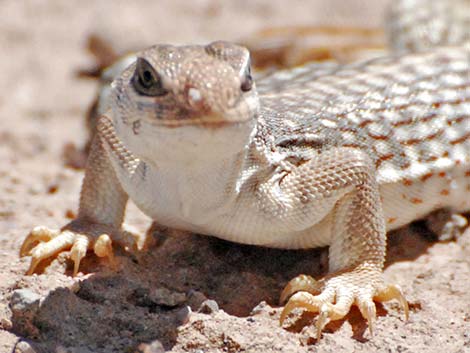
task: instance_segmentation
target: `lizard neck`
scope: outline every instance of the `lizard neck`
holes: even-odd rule
[[[213,223],[215,219],[229,212],[236,201],[240,190],[239,186],[242,182],[244,177],[246,158],[249,151],[249,146],[245,146],[243,150],[233,155],[212,159],[202,158],[196,163],[169,163],[151,166],[148,178],[148,183],[158,195],[164,209],[156,209],[153,203],[149,208],[149,212],[155,212],[155,217],[165,225],[202,232],[205,225]],[[145,209],[145,205],[141,207]]]
[[[213,166],[225,164],[229,161],[237,160],[252,142],[257,130],[255,118],[243,122],[227,124],[221,126],[187,125],[175,127],[165,127],[153,125],[145,120],[141,121],[140,133],[136,134],[122,119],[116,119],[114,122],[117,135],[135,156],[151,165],[170,170],[174,169],[181,171],[185,169],[194,171],[207,169],[213,171]]]
[[[256,124],[237,128],[238,133],[232,134],[234,138],[227,140],[228,136],[218,137],[217,141],[226,138],[224,146],[207,146],[204,151],[193,149],[185,154],[180,151],[172,151],[169,145],[174,149],[182,148],[182,143],[190,143],[181,139],[185,136],[176,129],[174,137],[163,141],[158,139],[159,135],[152,135],[153,139],[146,141],[152,149],[150,154],[142,154],[140,149],[135,149],[121,134],[129,129],[119,130],[109,121],[111,133],[101,131],[102,136],[110,147],[108,152],[121,183],[130,196],[144,212],[165,225],[183,229],[191,229],[195,231],[202,231],[204,226],[230,210],[237,198],[244,181],[247,177],[247,164],[250,160],[257,129]],[[120,162],[127,159],[127,155],[121,155],[124,148],[141,163],[133,170],[123,169]],[[145,129],[145,137],[152,133],[149,129]],[[251,130],[243,137],[242,132],[246,131],[249,126]],[[218,130],[225,135],[231,131]],[[172,158],[167,157],[173,153]],[[195,138],[193,133],[190,137]]]
[[[247,132],[247,125],[235,127],[224,127],[220,130],[213,132],[204,131],[203,134],[209,133],[210,136],[199,136],[198,143],[193,143],[190,151],[182,152],[175,145],[175,150],[165,150],[167,154],[174,153],[174,158],[167,158],[161,153],[155,154],[153,160],[142,159],[148,163],[154,166],[155,170],[166,179],[178,180],[178,189],[184,193],[181,189],[188,188],[188,193],[197,190],[213,195],[219,195],[226,199],[230,193],[236,194],[237,184],[243,179],[242,175],[246,167],[247,156],[250,151],[257,130],[255,120]],[[215,137],[213,133],[222,135]],[[159,158],[162,154],[164,158]]]

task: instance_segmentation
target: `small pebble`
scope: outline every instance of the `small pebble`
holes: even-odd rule
[[[219,309],[218,303],[214,300],[213,300],[207,299],[209,300],[205,300],[201,305],[198,310],[199,313],[207,314],[211,314],[217,312]]]
[[[36,352],[28,342],[24,341],[21,341],[16,344],[16,345],[13,352],[16,353],[36,353]]]
[[[189,322],[189,319],[192,312],[191,308],[189,306],[185,306],[176,312],[176,317],[179,323],[183,325]]]
[[[268,304],[264,301],[262,301],[255,307],[251,310],[250,315],[255,315],[260,314],[266,311],[267,305]]]
[[[148,344],[147,343],[143,343],[138,346],[138,352],[145,353],[163,353],[166,351],[165,350],[161,342],[157,340],[154,341]]]

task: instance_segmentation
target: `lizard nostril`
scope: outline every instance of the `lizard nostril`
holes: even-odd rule
[[[203,100],[203,98],[201,92],[197,89],[192,87],[188,89],[187,94],[188,99],[189,103],[192,107],[197,107],[201,105]]]

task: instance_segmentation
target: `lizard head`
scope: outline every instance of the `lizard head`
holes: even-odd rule
[[[256,121],[255,117],[258,111],[258,98],[250,70],[250,56],[246,48],[227,42],[214,42],[206,46],[180,46],[160,45],[154,46],[137,54],[137,60],[120,75],[112,84],[111,103],[113,119],[117,134],[130,149],[140,158],[156,163],[161,159],[179,162],[203,158],[213,159],[215,154],[223,157],[239,153],[244,149],[255,129]]]

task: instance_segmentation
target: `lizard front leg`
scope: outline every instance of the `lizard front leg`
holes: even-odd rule
[[[358,306],[362,314],[367,319],[371,331],[376,312],[374,301],[386,301],[397,298],[408,316],[408,308],[399,286],[387,285],[383,282],[382,273],[386,249],[386,231],[379,191],[372,162],[362,150],[347,148],[338,148],[319,153],[315,158],[292,169],[280,182],[277,194],[287,198],[290,208],[297,215],[286,213],[283,217],[297,219],[299,214],[307,214],[312,211],[312,237],[316,237],[314,224],[322,217],[331,215],[332,222],[330,238],[329,263],[331,274],[316,283],[311,277],[302,275],[291,281],[284,290],[281,296],[282,301],[290,297],[281,315],[281,324],[294,308],[301,307],[320,314],[317,321],[317,333],[319,337],[323,328],[330,320],[336,320],[345,316],[353,304]]]
[[[111,243],[111,239],[128,244],[132,237],[130,233],[121,230],[126,205],[128,198],[117,177],[105,148],[105,144],[110,142],[102,123],[93,141],[88,160],[81,192],[79,211],[77,218],[68,224],[60,230],[55,230],[42,226],[34,228],[24,241],[20,250],[20,256],[32,255],[31,263],[27,273],[32,274],[39,263],[43,260],[54,256],[63,251],[70,250],[70,257],[74,263],[74,276],[78,271],[81,259],[85,256],[88,249],[93,249],[96,254],[101,257],[108,257],[113,264],[113,255]]]

